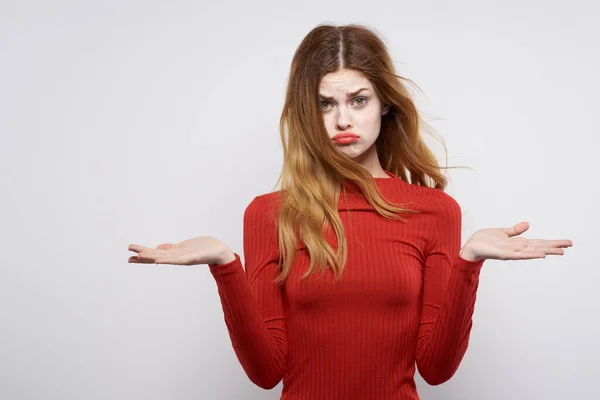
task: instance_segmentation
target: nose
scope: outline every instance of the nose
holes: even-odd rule
[[[339,130],[345,130],[351,127],[352,125],[350,120],[349,113],[345,110],[341,108],[340,108],[338,112],[338,114],[336,124],[336,128]]]

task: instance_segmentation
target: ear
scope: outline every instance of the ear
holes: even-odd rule
[[[385,103],[382,109],[382,111],[381,115],[384,115],[388,113],[391,108],[391,106],[389,104]]]

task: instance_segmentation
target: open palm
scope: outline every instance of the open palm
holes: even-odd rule
[[[472,235],[465,246],[480,259],[489,259],[510,260],[525,259],[544,258],[548,255],[564,255],[564,249],[573,245],[572,241],[567,239],[559,240],[531,239],[517,236],[528,230],[529,226],[529,222],[522,222],[509,228],[491,228],[479,230]]]
[[[227,248],[222,242],[215,238],[210,236],[202,236],[187,240],[177,244],[165,243],[160,245],[155,248],[146,247],[135,244],[130,244],[127,249],[138,254],[127,259],[129,263],[162,264],[188,265],[209,264],[214,262],[219,259]]]

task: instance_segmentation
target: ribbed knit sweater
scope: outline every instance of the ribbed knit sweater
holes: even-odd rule
[[[388,178],[373,178],[386,199],[422,211],[418,214],[402,214],[405,221],[391,220],[381,216],[372,208],[353,182],[343,181],[347,194],[340,195],[338,210],[347,240],[348,257],[340,282],[334,282],[331,269],[324,276],[317,272],[302,280],[309,264],[308,249],[300,244],[291,273],[281,287],[272,281],[278,274],[278,244],[276,220],[273,216],[281,191],[256,196],[244,211],[243,234],[244,265],[236,252],[234,261],[222,265],[208,264],[216,282],[226,324],[236,356],[250,380],[261,388],[272,389],[283,379],[282,400],[419,400],[414,379],[416,369],[428,384],[437,385],[446,382],[454,375],[467,350],[482,261],[465,260],[460,255],[462,218],[460,205],[442,190],[409,184],[387,170]],[[337,241],[330,228],[324,236],[336,251]]]

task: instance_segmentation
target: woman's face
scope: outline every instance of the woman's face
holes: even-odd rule
[[[372,157],[377,157],[375,146],[375,142],[378,137],[381,125],[381,116],[389,112],[389,106],[383,104],[376,94],[370,81],[359,72],[351,69],[343,69],[336,72],[326,74],[322,79],[319,86],[320,102],[325,126],[329,136],[333,143],[340,151],[361,164],[372,164]],[[341,141],[333,141],[334,137],[341,133],[351,133],[356,134],[357,138],[349,143],[345,143]]]

